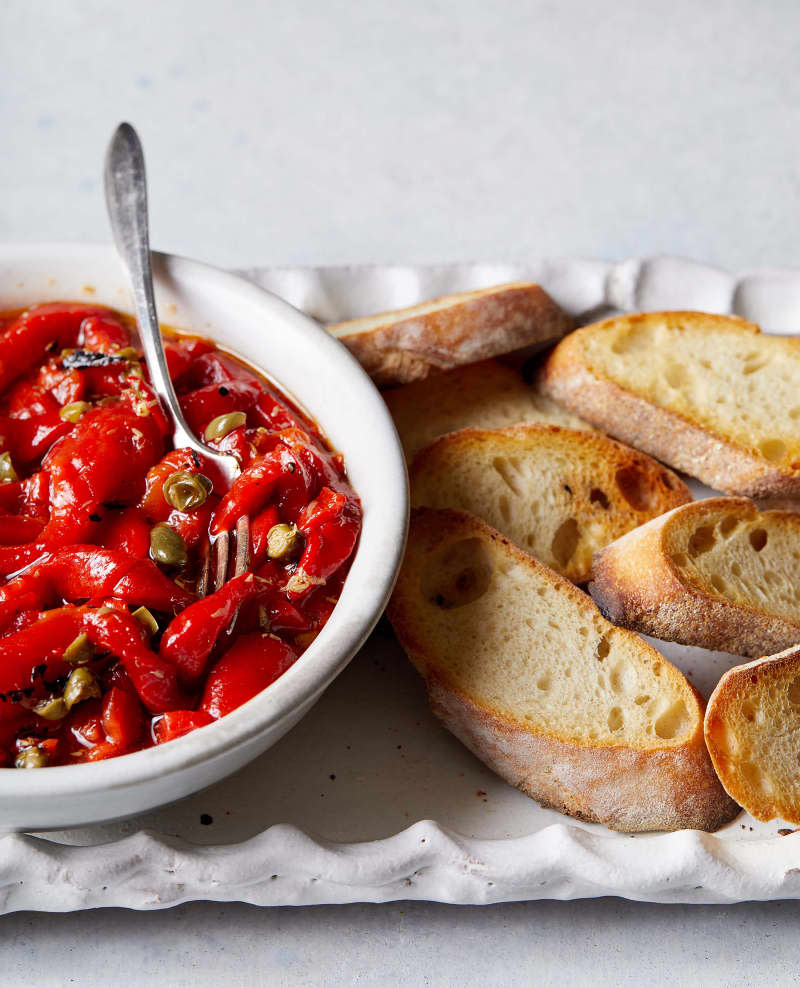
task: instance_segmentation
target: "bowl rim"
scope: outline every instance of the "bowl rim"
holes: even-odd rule
[[[177,255],[152,251],[156,282],[160,273],[179,283],[201,276],[215,291],[231,293],[289,324],[293,333],[314,340],[329,373],[341,376],[350,394],[358,397],[370,422],[381,434],[382,463],[386,474],[385,496],[372,505],[369,532],[382,533],[386,552],[380,557],[384,566],[358,581],[358,598],[351,578],[357,569],[367,527],[363,525],[359,545],[339,601],[323,630],[295,664],[269,687],[223,718],[172,741],[102,761],[77,765],[51,766],[44,772],[0,771],[0,801],[67,797],[71,799],[102,790],[117,792],[212,761],[248,743],[300,709],[304,713],[359,650],[379,620],[392,591],[403,556],[408,527],[409,495],[405,458],[394,422],[375,385],[351,353],[316,321],[287,302],[239,274]],[[51,256],[55,262],[80,260],[91,274],[91,265],[118,256],[110,244],[47,240],[43,242],[0,243],[0,265],[42,261]],[[124,309],[129,300],[125,295],[117,307]],[[358,613],[351,612],[353,603],[358,603]],[[326,432],[325,422],[320,418],[321,431]]]

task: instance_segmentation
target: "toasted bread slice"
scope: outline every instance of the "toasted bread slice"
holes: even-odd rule
[[[441,297],[416,306],[329,325],[327,329],[349,348],[379,386],[390,386],[424,378],[433,371],[445,370],[532,345],[558,340],[573,328],[572,320],[538,285],[527,283],[513,283]]]
[[[384,392],[383,396],[392,414],[410,465],[419,450],[446,434],[466,427],[497,428],[527,422],[541,422],[594,432],[589,424],[561,408],[534,385],[526,381],[520,370],[495,360],[488,360],[468,365]]]
[[[800,649],[794,647],[775,655],[733,668],[723,675],[710,698],[705,718],[705,738],[714,766],[726,791],[756,819],[764,821],[779,817],[791,823],[800,824]]]
[[[799,495],[800,483],[800,338],[763,335],[757,326],[734,317],[690,312],[668,312],[623,316],[580,329],[557,346],[544,364],[541,385],[552,398],[598,427],[723,492],[758,497]]]
[[[692,498],[681,478],[648,456],[601,435],[546,425],[524,425],[495,430],[466,429],[445,436],[417,455],[411,471],[411,505],[464,510],[478,516],[547,565],[575,583],[590,580],[593,553],[630,530]]]
[[[625,831],[695,828],[713,831],[738,811],[718,782],[703,742],[703,701],[682,674],[636,634],[609,625],[586,595],[472,515],[447,510],[417,509],[413,514],[407,553],[388,613],[402,646],[425,680],[433,713],[474,753],[503,778],[537,800],[571,815]]]
[[[666,640],[752,657],[771,654],[800,642],[800,514],[793,511],[759,511],[749,499],[721,497],[698,501],[679,508],[632,531],[598,553],[594,561],[594,584],[591,591],[604,614],[613,622]]]

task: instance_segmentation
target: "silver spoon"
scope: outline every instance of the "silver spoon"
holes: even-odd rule
[[[104,176],[107,210],[117,250],[127,271],[131,286],[137,323],[152,386],[170,415],[173,423],[173,439],[175,448],[189,448],[214,461],[229,484],[239,475],[241,468],[235,456],[214,450],[199,441],[186,423],[170,378],[160,332],[154,297],[149,239],[145,162],[141,143],[134,128],[129,123],[121,123],[112,137],[106,154]]]

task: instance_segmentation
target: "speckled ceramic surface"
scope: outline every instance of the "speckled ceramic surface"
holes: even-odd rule
[[[423,687],[386,627],[380,624],[363,649],[305,718],[277,744],[238,773],[173,805],[124,822],[36,835],[11,834],[0,839],[1,909],[67,910],[107,905],[157,909],[190,899],[238,900],[259,904],[303,904],[420,898],[461,903],[616,895],[657,902],[713,902],[800,897],[800,835],[780,821],[759,825],[743,813],[715,836],[693,832],[631,836],[570,820],[538,805],[498,779],[438,725],[427,710]],[[445,292],[519,279],[536,279],[583,322],[614,310],[693,308],[740,314],[760,323],[765,330],[791,333],[800,328],[800,271],[764,271],[735,275],[687,261],[658,258],[615,263],[564,260],[522,264],[419,268],[252,269],[244,274],[322,321],[408,304]],[[734,656],[654,642],[707,695],[724,670],[741,661]],[[694,484],[695,496],[710,493]]]

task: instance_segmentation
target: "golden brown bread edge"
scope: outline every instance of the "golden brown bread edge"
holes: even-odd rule
[[[723,597],[716,592],[709,592],[699,583],[689,582],[673,562],[665,544],[665,533],[677,513],[706,513],[713,504],[729,515],[737,513],[746,520],[758,514],[755,504],[746,498],[717,498],[702,500],[676,508],[628,533],[594,555],[591,593],[602,614],[614,624],[667,641],[753,657],[776,653],[800,641],[800,625]]]
[[[573,321],[540,286],[530,283],[512,283],[505,285],[447,296],[423,304],[441,307],[420,315],[418,306],[384,313],[380,325],[363,330],[363,320],[357,319],[329,325],[328,330],[346,345],[379,387],[388,387],[422,379],[432,372],[447,370],[533,345],[557,341],[573,328]]]
[[[536,732],[498,714],[465,693],[431,667],[414,632],[414,622],[409,613],[421,574],[414,543],[422,541],[433,551],[457,525],[462,533],[465,522],[472,533],[499,543],[522,564],[545,570],[549,578],[567,587],[580,606],[592,605],[589,597],[559,575],[543,566],[485,523],[463,512],[422,508],[412,510],[409,549],[387,612],[401,645],[424,680],[432,713],[472,752],[503,779],[543,805],[582,820],[599,823],[622,832],[693,829],[713,832],[734,818],[741,810],[722,788],[710,761],[703,735],[704,700],[690,682],[700,710],[695,731],[684,745],[645,750],[564,741],[552,735]]]
[[[724,674],[710,696],[704,721],[704,729],[706,744],[716,772],[727,792],[756,819],[764,822],[780,817],[791,823],[800,824],[800,798],[784,791],[766,793],[749,784],[742,774],[739,762],[728,755],[725,737],[731,723],[741,711],[742,706],[760,686],[763,679],[796,681],[800,675],[800,648],[794,647],[774,655],[767,656],[731,669]]]
[[[676,412],[665,409],[626,389],[602,374],[596,374],[583,364],[581,358],[581,333],[603,326],[615,320],[605,320],[576,331],[556,345],[542,366],[537,383],[543,393],[603,431],[698,479],[710,487],[728,494],[752,497],[800,497],[800,474],[787,472],[747,449]],[[632,323],[653,313],[626,317]],[[690,313],[706,320],[716,318],[706,313]],[[744,325],[756,329],[751,323],[741,320]],[[724,317],[728,323],[732,317]]]

